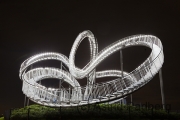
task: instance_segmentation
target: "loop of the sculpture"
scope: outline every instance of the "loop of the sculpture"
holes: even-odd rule
[[[88,73],[84,70],[88,69],[89,64],[91,64],[94,59],[95,61],[96,55],[97,57],[98,47],[97,42],[95,38],[94,37],[93,33],[90,31],[85,31],[81,33],[80,33],[77,37],[72,47],[69,57],[69,62],[70,64],[69,69],[71,74],[76,78],[81,79],[87,76],[90,73]],[[88,37],[89,42],[90,46],[90,62],[82,69],[80,69],[76,67],[74,61],[75,63],[75,55],[78,47],[82,41],[85,37]]]

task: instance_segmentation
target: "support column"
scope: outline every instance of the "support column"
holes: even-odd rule
[[[122,75],[121,73],[123,79],[124,76],[123,75],[123,57],[122,50],[120,50],[120,55],[121,67]]]
[[[131,105],[133,105],[132,102],[132,94],[130,95],[131,99]]]
[[[71,93],[71,89],[69,84],[69,102],[70,104]]]
[[[120,62],[121,66],[121,75],[122,77],[120,78],[123,78],[123,57],[122,50],[120,50],[120,60],[121,64]],[[121,84],[122,90],[123,88]],[[122,83],[122,82],[121,81],[121,83]],[[124,90],[123,91],[124,93]],[[124,99],[123,98],[123,100],[124,100]]]
[[[59,83],[59,102],[61,105],[61,98],[60,98],[62,93],[61,90],[61,88],[62,82],[60,78]],[[62,61],[60,64],[60,68],[62,71]]]
[[[27,106],[29,106],[29,97],[27,101]]]
[[[165,100],[164,93],[163,82],[162,73],[162,69],[160,68],[159,72],[160,86],[161,92],[162,104],[164,111],[165,109]]]
[[[121,62],[121,76],[122,76],[122,78],[125,76],[123,75],[123,54],[122,54],[122,50],[120,50],[120,62]],[[122,101],[123,101],[123,104],[125,104],[125,98],[123,97]],[[122,87],[122,88],[124,88]],[[123,90],[123,91],[125,91]],[[122,85],[121,85],[122,86]]]
[[[24,108],[26,105],[26,94],[25,96],[24,103]]]
[[[29,97],[27,101],[27,106],[29,106]],[[33,69],[33,65],[31,65],[30,68],[31,71]],[[33,79],[34,79],[34,78],[33,77]]]
[[[59,88],[61,91],[61,84],[62,84],[60,79],[59,82]],[[62,71],[62,63],[61,61],[60,68]]]
[[[92,93],[92,90],[95,83],[96,77],[96,69],[95,69],[90,73],[88,74],[87,79],[87,84],[84,95],[84,100],[88,100],[92,99],[92,95],[91,97]]]

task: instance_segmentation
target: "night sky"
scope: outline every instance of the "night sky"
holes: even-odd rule
[[[167,104],[171,104],[171,110],[180,110],[180,77],[179,73],[180,65],[180,49],[179,45],[180,25],[180,1],[176,0],[138,0],[134,1],[126,0],[109,0],[108,2],[104,0],[94,1],[76,0],[68,1],[63,0],[59,1],[41,0],[35,1],[0,1],[0,83],[0,114],[11,108],[18,108],[23,107],[24,101],[24,96],[22,92],[22,82],[19,77],[19,69],[22,62],[33,55],[44,52],[60,52],[68,57],[72,46],[75,39],[79,33],[85,30],[89,30],[93,32],[98,42],[99,51],[114,42],[120,39],[131,35],[140,34],[151,34],[157,36],[162,42],[164,50],[165,61],[162,69],[164,82],[165,99]],[[158,73],[147,85],[133,94],[133,103],[143,103],[148,102],[154,104],[161,104],[161,99],[159,78]],[[123,49],[124,63],[124,70],[130,72],[143,62],[148,57],[151,52],[149,48],[136,46],[125,49]],[[76,66],[81,68],[87,64],[89,60],[89,45],[87,39],[80,44],[80,45],[76,55]],[[105,60],[97,67],[97,71],[108,69],[120,69],[119,51]],[[39,65],[59,67],[60,62],[56,61],[47,61],[49,62],[38,63]],[[56,86],[57,82],[56,80],[45,80],[49,86]],[[85,83],[85,79],[79,80],[82,85]],[[108,79],[101,79],[95,81],[100,82]]]

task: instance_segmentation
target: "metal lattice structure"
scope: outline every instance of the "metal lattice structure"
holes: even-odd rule
[[[102,50],[103,51],[98,52],[98,45],[96,40],[93,34],[89,31],[84,31],[78,35],[73,45],[68,59],[65,55],[59,53],[51,52],[43,53],[35,55],[29,58],[22,63],[20,68],[19,75],[20,79],[22,79],[23,83],[22,91],[29,99],[39,104],[56,107],[62,106],[64,107],[82,105],[90,104],[94,103],[111,101],[122,98],[133,92],[137,90],[149,82],[155,75],[159,71],[163,64],[164,60],[163,49],[161,41],[156,37],[152,35],[136,35],[124,38],[117,41]],[[118,51],[127,47],[136,46],[138,45],[141,46],[145,46],[151,48],[151,53],[147,59],[140,65],[136,69],[129,73],[124,72],[122,77],[122,71],[118,70],[110,70],[100,71],[96,72],[96,68],[101,62],[112,54]],[[75,57],[76,51],[81,42],[87,36],[90,44],[90,49],[91,53],[90,61],[85,67],[81,69],[75,66]],[[47,88],[37,82],[47,78],[56,78],[64,81],[71,86],[68,88],[57,88],[59,89],[51,88]],[[46,60],[53,60],[51,59],[61,61],[65,65],[68,70],[58,68],[46,67],[41,67],[28,70],[28,68],[35,63]],[[104,77],[116,77],[118,78],[107,82],[99,83],[95,83],[95,79]],[[88,82],[86,86],[80,86],[80,85],[77,79],[81,79],[87,77]]]

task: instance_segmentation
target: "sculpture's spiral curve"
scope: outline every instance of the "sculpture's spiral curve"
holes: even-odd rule
[[[150,35],[136,35],[125,38],[115,42],[104,49],[98,53],[98,49],[97,42],[93,34],[89,31],[84,31],[78,35],[72,47],[70,54],[69,59],[64,55],[59,53],[50,52],[38,54],[29,58],[22,63],[20,69],[19,75],[23,82],[23,86],[22,90],[24,94],[28,96],[31,100],[37,103],[49,106],[53,106],[57,107],[62,106],[72,106],[88,104],[89,103],[104,102],[116,99],[118,99],[131,93],[144,85],[153,78],[153,77],[159,70],[164,62],[163,49],[161,42],[157,37]],[[109,70],[96,72],[95,69],[99,63],[112,54],[117,51],[124,48],[136,45],[141,45],[146,46],[152,49],[150,56],[139,66],[136,69],[129,73],[123,71],[123,77],[121,76],[122,74],[120,70]],[[75,57],[76,51],[81,42],[85,37],[88,37],[91,52],[90,56],[90,61],[85,67],[81,69],[75,66]],[[49,59],[53,59],[61,61],[65,65],[69,68],[69,72],[65,71],[61,69],[48,67],[44,68],[38,68],[32,69],[26,72],[27,68],[31,65],[37,62]],[[62,79],[72,87],[68,89],[57,89],[47,88],[37,83],[37,81],[45,79],[46,78],[53,78]],[[120,77],[119,78],[108,82],[100,83],[94,83],[95,78],[108,77],[110,76]],[[88,85],[82,87],[76,79],[81,79],[85,77],[89,78],[88,79]]]

